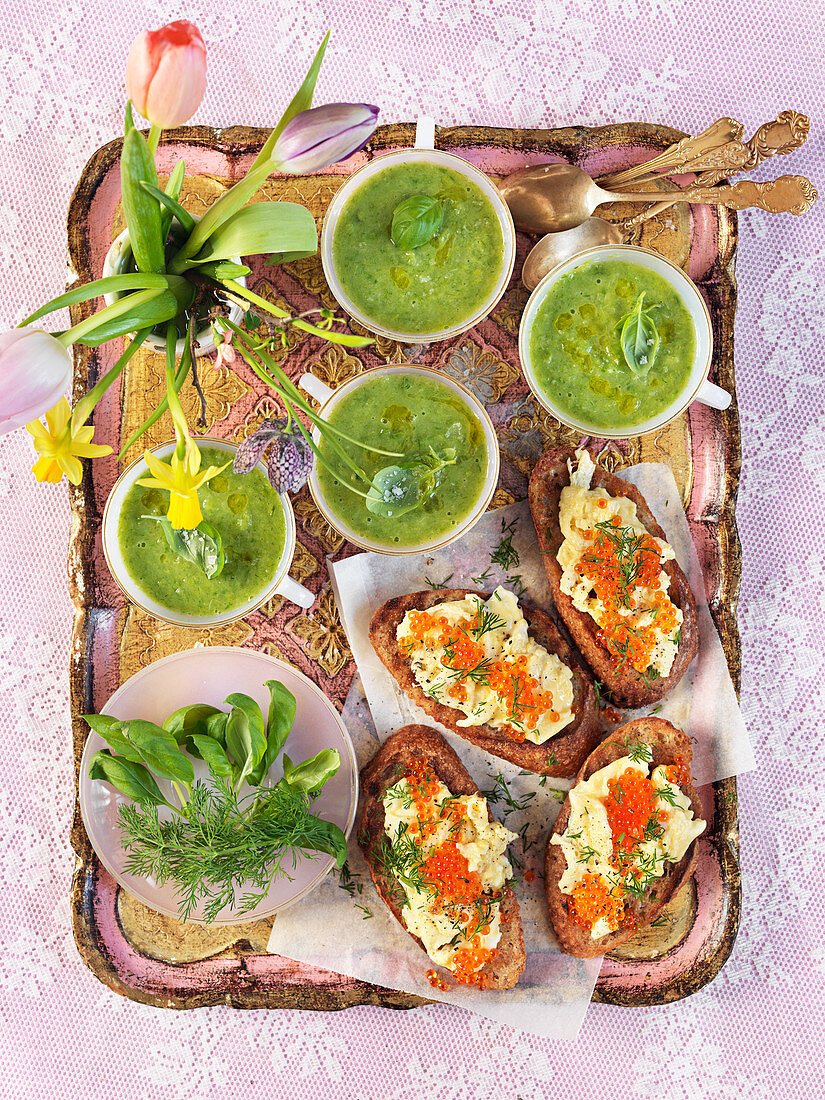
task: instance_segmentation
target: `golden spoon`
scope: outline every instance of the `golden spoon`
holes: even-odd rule
[[[546,274],[568,258],[586,249],[603,245],[612,245],[621,243],[623,239],[622,227],[597,217],[590,217],[574,228],[546,234],[533,246],[524,263],[521,276],[522,282],[527,289],[532,291]]]
[[[547,233],[577,227],[603,203],[645,201],[638,192],[610,192],[599,187],[584,171],[571,165],[561,163],[536,166],[518,171],[505,178],[499,188],[512,213],[516,229]],[[765,183],[744,182],[724,187],[691,187],[671,192],[656,192],[657,201],[705,203],[739,210],[754,206],[773,212],[805,213],[817,198],[817,193],[808,179],[800,176],[783,176],[776,180]]]

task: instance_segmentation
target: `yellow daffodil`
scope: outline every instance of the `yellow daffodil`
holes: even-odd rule
[[[196,444],[187,438],[185,452],[181,457],[176,450],[172,455],[170,463],[165,463],[148,451],[143,455],[153,477],[138,480],[138,485],[162,489],[170,493],[170,502],[167,517],[174,529],[195,529],[203,518],[198,496],[198,488],[225,469],[229,462],[220,467],[211,466],[200,473],[201,454]]]
[[[38,481],[56,483],[61,481],[64,474],[72,484],[78,485],[82,477],[82,466],[79,458],[92,458],[111,453],[111,446],[91,443],[94,429],[90,424],[75,428],[72,423],[72,410],[64,397],[60,402],[46,413],[46,427],[37,419],[25,425],[33,437],[34,446],[40,457],[32,469]]]

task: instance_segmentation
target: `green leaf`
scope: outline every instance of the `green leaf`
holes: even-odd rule
[[[232,707],[226,726],[226,746],[234,765],[235,784],[239,783],[251,773],[264,757],[267,745],[263,716],[259,706],[251,697],[241,693],[233,693],[226,698],[225,703]]]
[[[222,745],[211,737],[193,733],[187,740],[187,749],[203,760],[215,777],[222,778],[232,778],[233,768]]]
[[[132,762],[140,763],[143,757],[122,732],[123,720],[104,715],[89,714],[82,716],[89,725],[91,729],[107,742],[110,747]]]
[[[169,805],[151,774],[144,765],[114,756],[107,750],[101,750],[93,755],[90,762],[89,773],[90,779],[107,781],[122,793],[142,806],[152,806]]]
[[[124,723],[122,729],[125,737],[141,755],[144,762],[155,775],[177,782],[190,784],[195,780],[192,762],[179,747],[175,738],[161,727],[149,721],[138,719],[133,719]]]
[[[183,744],[188,736],[196,733],[203,735],[207,733],[207,719],[215,715],[224,713],[217,708],[207,704],[192,704],[178,709],[167,717],[163,724],[163,729],[173,736],[178,744]]]
[[[392,241],[397,247],[407,250],[422,246],[436,236],[441,227],[444,213],[444,206],[441,200],[424,195],[416,195],[407,198],[398,204],[393,213],[390,234]]]
[[[168,545],[175,554],[201,569],[209,580],[222,572],[225,562],[225,557],[221,535],[213,525],[204,520],[194,530],[174,529],[167,517],[145,515],[140,518],[153,520],[161,525]]]
[[[207,720],[206,727],[206,735],[210,737],[224,747],[226,746],[226,728],[229,717],[228,713],[220,712]]]
[[[155,292],[156,296],[131,307],[114,317],[105,318],[81,336],[75,338],[75,343],[95,347],[112,339],[146,328],[151,329],[162,323],[175,318],[182,309],[181,303],[175,293],[170,290]],[[187,307],[194,297],[194,287],[189,287]],[[113,305],[118,306],[124,299],[120,299]],[[104,311],[100,311],[97,317],[103,317]]]
[[[278,138],[288,122],[300,112],[311,108],[315,87],[330,35],[328,30],[317,52],[302,84],[298,90],[258,155],[253,165],[253,169],[261,166],[270,160],[273,150]]]
[[[317,233],[314,219],[309,210],[298,204],[286,202],[259,202],[243,208],[229,218],[210,235],[203,248],[193,260],[194,264],[246,255],[288,252],[295,258],[313,255],[317,249]]]
[[[146,194],[141,187],[141,183],[146,182],[157,188],[158,182],[156,169],[146,141],[140,132],[133,128],[124,137],[121,159],[121,184],[123,208],[129,230],[130,241],[136,265],[141,272],[160,272],[164,270],[164,241],[162,237],[160,207],[156,199]]]
[[[294,723],[296,710],[296,701],[294,696],[280,681],[270,680],[264,685],[271,691],[266,730],[267,747],[264,756],[250,774],[248,781],[251,785],[257,786],[262,782],[282,750]]]
[[[22,327],[52,312],[67,306],[111,293],[120,293],[131,290],[155,289],[160,290],[168,289],[171,279],[178,277],[161,274],[128,273],[109,276],[72,289],[51,300],[21,321],[17,327]]]
[[[127,100],[125,111],[124,126],[124,137],[127,135],[129,131],[135,128],[132,109],[131,100]]]
[[[194,227],[195,221],[191,214],[174,199],[159,188],[142,180],[140,186],[146,193],[156,199],[172,216],[177,218],[184,230],[189,234]]]
[[[164,194],[173,200],[178,201],[185,174],[185,163],[182,159],[177,162],[164,187]],[[161,238],[165,248],[173,217],[173,212],[165,208],[161,211]]]
[[[314,827],[311,834],[312,838],[311,850],[323,851],[334,858],[338,869],[342,868],[347,859],[347,843],[343,832],[337,825],[319,818],[313,818],[310,814],[310,819],[314,821]]]
[[[621,343],[624,357],[631,370],[637,374],[647,374],[654,362],[660,343],[660,337],[654,322],[642,308],[645,295],[644,290],[637,299],[631,312],[622,322]]]
[[[387,518],[396,517],[414,509],[419,503],[419,492],[420,480],[415,467],[408,465],[392,465],[383,468],[375,474],[367,494],[366,507],[370,512]]]
[[[317,792],[338,771],[341,762],[339,752],[329,749],[324,749],[313,757],[296,766],[292,764],[288,757],[284,755],[284,776],[289,786],[304,793]],[[289,764],[289,772],[286,771]]]

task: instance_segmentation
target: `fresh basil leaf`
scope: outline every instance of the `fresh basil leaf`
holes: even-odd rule
[[[110,747],[132,762],[141,763],[143,758],[139,752],[126,737],[122,731],[123,721],[112,716],[90,714],[82,716],[89,725],[91,729],[107,742]]]
[[[251,785],[259,785],[268,773],[284,746],[294,723],[296,708],[295,696],[279,681],[271,680],[264,685],[270,690],[270,701],[266,729],[267,746],[263,758],[250,774],[248,781]]]
[[[386,517],[397,517],[415,508],[420,500],[420,472],[423,468],[417,465],[405,464],[384,467],[375,474],[367,494],[366,507],[372,513]]]
[[[313,843],[303,845],[309,849],[323,852],[335,858],[337,869],[343,867],[347,857],[347,848],[346,839],[340,827],[331,822],[310,815],[310,820],[314,823],[310,835]],[[295,847],[301,847],[300,840]]]
[[[233,761],[235,782],[238,783],[247,777],[260,762],[266,750],[266,737],[263,716],[260,708],[254,700],[242,693],[235,693],[228,696],[225,702],[232,707],[226,726],[226,747]]]
[[[645,292],[642,292],[637,299],[631,312],[623,321],[621,331],[621,342],[624,358],[631,370],[637,374],[647,374],[654,362],[660,343],[660,337],[655,324],[643,307]]]
[[[407,250],[422,246],[438,234],[442,224],[444,212],[444,206],[441,200],[424,195],[413,195],[398,204],[393,213],[390,234],[392,242],[399,248]]]
[[[179,747],[175,738],[161,727],[149,721],[138,719],[133,719],[123,723],[123,734],[140,754],[144,762],[154,774],[172,781],[190,784],[195,780],[192,762]]]
[[[226,727],[229,717],[228,713],[219,712],[206,720],[206,729],[205,734],[220,744],[221,746],[226,747]]]
[[[102,780],[109,783],[122,793],[142,806],[153,806],[168,805],[152,775],[144,765],[111,755],[110,750],[101,750],[93,755],[89,767],[89,775],[91,779]]]
[[[212,774],[219,778],[230,778],[233,773],[233,768],[223,747],[211,737],[193,733],[186,741],[188,750],[204,761]]]
[[[166,516],[145,515],[140,518],[153,520],[161,525],[168,545],[175,554],[201,569],[209,579],[222,573],[225,562],[225,555],[220,534],[214,526],[204,519],[194,530],[174,529]]]
[[[338,771],[341,762],[339,753],[335,750],[325,748],[313,757],[296,766],[285,756],[285,771],[284,776],[289,786],[304,793],[310,793],[320,790],[328,780]],[[287,774],[287,760],[289,765],[289,773]]]
[[[167,717],[163,724],[163,729],[173,736],[178,744],[183,744],[187,737],[195,733],[202,735],[207,735],[207,720],[215,715],[226,715],[217,708],[206,704],[193,704],[182,707]]]

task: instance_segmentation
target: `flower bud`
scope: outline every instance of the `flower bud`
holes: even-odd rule
[[[206,84],[206,52],[204,40],[198,28],[184,20],[179,20],[153,31],[145,31],[134,41],[128,56],[126,70],[126,84],[127,94],[138,112],[153,123],[165,128],[179,126],[188,120],[196,111],[203,97]]]
[[[314,172],[345,159],[364,146],[377,126],[378,108],[368,104],[330,104],[301,112],[292,118],[278,138],[273,151],[273,161],[278,170],[297,175]]]
[[[275,439],[269,452],[268,467],[268,478],[278,493],[297,492],[305,485],[312,470],[314,459],[314,453],[298,428],[293,424],[292,431]]]
[[[71,372],[71,359],[66,349],[51,334],[27,327],[0,333],[0,435],[5,434],[20,426],[36,419],[57,404],[69,383]]]

